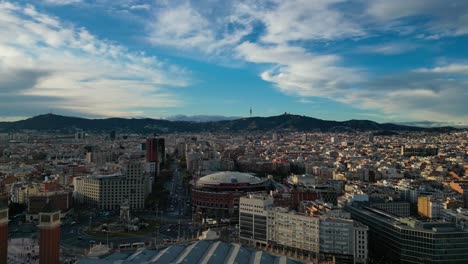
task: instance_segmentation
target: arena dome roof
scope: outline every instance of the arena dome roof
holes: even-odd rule
[[[206,184],[211,185],[226,184],[247,183],[254,184],[258,184],[263,182],[266,180],[255,176],[251,174],[246,173],[226,171],[227,172],[220,172],[207,175],[201,178],[197,181],[197,185],[202,185]]]

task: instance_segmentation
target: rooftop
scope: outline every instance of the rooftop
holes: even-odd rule
[[[288,258],[284,256],[280,257],[271,255],[267,253],[249,248],[242,247],[238,244],[231,244],[219,241],[208,241],[204,240],[184,245],[176,245],[160,250],[144,249],[131,252],[117,252],[100,259],[84,258],[78,261],[78,264],[116,264],[163,263],[183,263],[187,264],[208,263],[241,263],[280,264],[291,264],[302,263]]]
[[[447,222],[425,222],[412,218],[400,218],[380,210],[375,208],[365,207],[360,209],[361,212],[371,217],[377,218],[388,222],[395,226],[395,227],[403,229],[416,230],[433,233],[446,233],[467,232],[462,229],[456,227],[453,223]]]
[[[229,184],[246,183],[253,184],[257,184],[265,182],[265,179],[262,179],[251,174],[246,173],[226,171],[227,172],[220,172],[207,175],[201,178],[197,181],[197,185],[209,184],[210,185]]]

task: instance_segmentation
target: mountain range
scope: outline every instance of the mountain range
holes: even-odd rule
[[[201,122],[185,121],[173,121],[162,119],[140,118],[119,118],[89,119],[85,118],[64,116],[52,114],[45,114],[23,120],[10,122],[0,122],[0,131],[38,130],[43,131],[75,131],[79,130],[92,131],[109,131],[114,130],[124,132],[162,133],[177,132],[237,132],[260,131],[316,131],[329,132],[362,131],[424,131],[445,132],[457,130],[456,128],[450,127],[437,127],[425,128],[413,126],[408,126],[390,123],[379,123],[367,120],[359,120],[337,121],[324,120],[306,116],[288,114],[266,117],[258,117],[242,118],[231,120]]]
[[[220,121],[231,120],[241,119],[242,117],[235,116],[231,116],[211,115],[195,115],[191,116],[183,115],[174,115],[172,116],[166,117],[167,120],[174,121],[179,121],[200,122]]]

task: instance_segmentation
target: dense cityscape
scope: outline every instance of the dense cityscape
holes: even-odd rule
[[[280,131],[237,133],[175,133],[155,135],[125,134],[113,130],[105,133],[79,131],[74,133],[29,131],[0,133],[0,179],[2,195],[1,224],[1,263],[145,263],[465,263],[468,258],[468,227],[464,224],[468,217],[468,133],[465,129],[448,132],[402,132],[386,135],[377,132],[302,132]]]
[[[468,264],[468,0],[0,0],[0,264]]]

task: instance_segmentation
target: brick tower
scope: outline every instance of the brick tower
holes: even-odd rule
[[[60,250],[60,210],[56,210],[49,208],[44,208],[43,212],[39,212],[39,227],[40,231],[39,246],[39,254],[40,264],[59,264]]]
[[[4,200],[2,196],[0,194],[0,264],[7,264],[8,242],[8,207]]]

